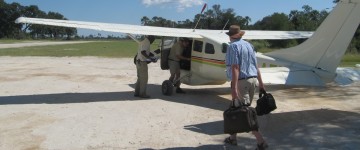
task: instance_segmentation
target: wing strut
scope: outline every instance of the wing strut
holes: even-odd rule
[[[139,42],[132,34],[126,34],[136,42],[139,44],[140,44],[140,40]]]

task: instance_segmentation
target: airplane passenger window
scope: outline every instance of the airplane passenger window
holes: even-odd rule
[[[202,52],[203,42],[202,41],[194,40],[193,47],[193,51]]]
[[[227,52],[228,44],[227,43],[223,43],[222,46],[222,52],[225,53]]]
[[[215,50],[213,44],[207,43],[206,44],[205,49],[205,53],[208,54],[214,54],[215,52]]]

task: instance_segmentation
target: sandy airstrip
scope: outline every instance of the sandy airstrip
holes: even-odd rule
[[[228,136],[223,133],[222,113],[230,103],[229,84],[214,86],[183,86],[187,94],[175,94],[171,96],[162,96],[161,91],[161,82],[169,77],[168,71],[164,71],[159,68],[159,63],[149,65],[149,80],[148,93],[152,99],[142,99],[133,97],[134,84],[136,80],[136,71],[135,66],[129,58],[120,59],[88,57],[55,58],[49,57],[0,57],[0,149],[4,150],[21,149],[62,149],[66,150],[91,149],[214,149],[255,149],[255,140],[253,135],[246,133],[238,135],[239,147],[223,145],[223,139]],[[266,86],[267,90],[275,96],[278,108],[270,115],[258,118],[260,122],[260,129],[272,149],[360,149],[360,83],[358,82],[346,86],[330,85],[322,88],[306,87]]]

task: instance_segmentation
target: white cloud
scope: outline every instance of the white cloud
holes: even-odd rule
[[[178,11],[182,11],[187,8],[189,8],[195,6],[201,5],[205,3],[204,0],[142,0],[142,3],[147,6],[158,5],[169,7],[176,7]]]

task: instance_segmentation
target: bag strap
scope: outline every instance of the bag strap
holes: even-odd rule
[[[260,89],[259,94],[259,98],[260,98],[267,94],[268,93],[264,90],[266,89]]]

